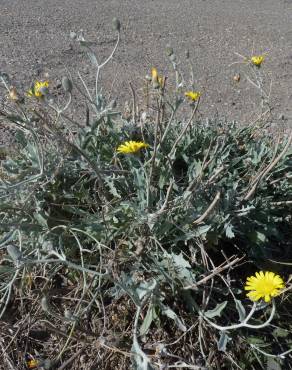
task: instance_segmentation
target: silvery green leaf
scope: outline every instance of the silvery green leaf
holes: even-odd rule
[[[102,95],[98,94],[96,97],[96,107],[99,111],[102,107],[103,100]]]
[[[267,360],[267,370],[282,370],[282,367],[280,361],[282,360],[271,357],[268,357]]]
[[[246,316],[246,311],[240,300],[235,300],[236,307],[239,315],[239,318],[240,322],[243,322]]]
[[[188,240],[200,237],[204,240],[206,239],[207,232],[211,229],[211,225],[200,225],[202,226],[197,226],[196,229],[190,232],[185,232],[184,235],[176,238],[175,237],[173,241],[176,242],[183,240]]]
[[[273,334],[275,337],[282,338],[286,338],[290,333],[290,331],[286,329],[278,327],[277,328],[273,330]]]
[[[14,262],[15,261],[19,261],[22,257],[22,253],[18,248],[13,245],[9,245],[6,247],[7,251],[7,252]]]
[[[187,283],[191,284],[195,282],[195,275],[192,269],[190,264],[183,255],[182,252],[178,255],[174,253],[169,253],[165,252],[164,255],[164,259],[162,262],[163,264],[171,274],[175,274],[179,279],[184,280],[185,283]]]
[[[218,316],[219,317],[221,316],[221,312],[223,311],[227,304],[227,301],[224,301],[224,302],[217,304],[217,305],[214,309],[206,311],[203,315],[210,319]]]
[[[34,216],[35,220],[39,223],[38,224],[45,228],[48,228],[48,226],[46,218],[40,213],[35,213]]]
[[[217,342],[218,350],[224,352],[226,351],[226,347],[228,342],[231,338],[227,335],[225,331],[221,331],[220,337],[218,343]]]
[[[94,53],[90,50],[87,51],[88,58],[89,56],[90,61],[94,67],[98,67],[99,65],[96,57]]]
[[[49,241],[46,240],[42,242],[42,249],[47,252],[51,252],[54,248],[53,249],[53,245],[52,241],[49,240]]]
[[[7,265],[8,266],[4,265],[0,265],[0,275],[5,274],[11,273],[15,271],[14,268],[11,267]]]
[[[146,334],[147,334],[152,322],[157,318],[157,314],[156,314],[154,305],[151,302],[148,308],[147,313],[140,328],[140,335],[142,336]]]
[[[235,237],[235,235],[233,231],[233,226],[230,224],[226,225],[225,226],[225,233],[227,238],[231,239]]]
[[[115,197],[121,199],[121,195],[118,192],[116,187],[115,187],[113,179],[109,177],[105,177],[105,181],[109,188],[110,193]]]
[[[141,283],[136,289],[136,292],[140,300],[142,300],[145,296],[147,294],[151,293],[155,288],[157,284],[156,280],[151,280],[153,281],[145,282]]]
[[[256,306],[255,311],[260,311],[266,309],[266,308],[269,304],[264,301],[260,301],[258,302],[257,302]]]
[[[184,332],[187,330],[187,329],[183,322],[178,316],[170,307],[165,305],[161,303],[160,302],[160,306],[162,310],[162,314],[166,315],[166,316],[174,321],[179,329]]]
[[[134,354],[132,359],[133,361],[133,365],[135,370],[154,370],[148,358],[144,352],[141,349],[139,345],[135,340],[131,349],[131,352]]]
[[[171,252],[171,256],[175,264],[180,268],[187,268],[191,269],[191,265],[189,263],[185,258],[181,252],[179,255],[172,253]]]
[[[185,200],[189,198],[193,193],[192,191],[186,190],[183,194],[183,199]]]
[[[98,67],[99,65],[95,54],[91,48],[90,47],[90,43],[86,41],[85,41],[83,37],[81,37],[77,40],[81,43],[79,44],[86,49],[86,52],[90,60],[94,67]]]

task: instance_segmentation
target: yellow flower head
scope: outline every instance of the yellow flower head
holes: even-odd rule
[[[143,142],[133,141],[127,141],[122,144],[117,148],[117,152],[120,153],[128,154],[135,153],[139,152],[141,149],[149,147],[149,144]]]
[[[246,295],[253,301],[257,301],[262,298],[263,298],[265,302],[270,302],[271,298],[276,296],[280,294],[280,290],[284,287],[284,282],[282,278],[278,275],[272,272],[265,272],[261,271],[255,273],[255,276],[248,277],[244,289],[251,291]]]
[[[151,70],[151,73],[152,83],[154,87],[161,87],[161,89],[164,85],[164,78],[163,76],[159,76],[158,73],[157,69],[154,66]]]
[[[256,56],[252,56],[250,60],[252,64],[258,67],[260,67],[263,62],[265,58],[264,55],[258,55]]]
[[[46,88],[50,87],[49,86],[49,82],[47,81],[42,82],[40,81],[36,81],[32,88],[32,89],[29,90],[27,94],[31,97],[33,96],[39,98],[43,97],[43,93],[42,93],[41,89],[45,87]]]
[[[200,98],[201,94],[200,92],[191,91],[187,91],[186,93],[185,91],[185,96],[191,100],[192,101],[196,101]]]
[[[156,80],[157,82],[158,78],[158,72],[156,68],[154,66],[151,70],[151,74],[152,80]]]

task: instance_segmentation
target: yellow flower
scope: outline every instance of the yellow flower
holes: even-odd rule
[[[157,81],[158,79],[158,72],[156,68],[154,66],[151,70],[151,74],[152,80],[153,80]]]
[[[258,67],[260,67],[263,62],[265,58],[264,55],[259,55],[255,56],[252,56],[251,59],[250,58],[252,64]]]
[[[122,144],[117,148],[117,152],[127,154],[136,153],[142,149],[145,148],[149,147],[149,144],[143,142],[133,141],[128,141]]]
[[[284,287],[284,282],[282,278],[278,275],[272,272],[265,272],[261,271],[255,273],[255,276],[248,277],[246,284],[244,288],[246,290],[251,290],[247,295],[252,301],[257,301],[262,298],[263,298],[265,302],[270,302],[271,298],[276,296],[280,294],[280,290]]]
[[[158,73],[157,69],[154,66],[151,70],[152,83],[154,87],[161,87],[161,89],[164,85],[164,78],[163,76],[159,76]]]
[[[196,101],[200,98],[201,94],[200,92],[191,91],[187,91],[186,93],[185,91],[185,96],[191,100],[192,101]]]
[[[164,77],[160,76],[158,76],[158,83],[160,86],[161,87],[165,86],[164,85]]]
[[[40,81],[36,81],[32,88],[32,89],[29,90],[27,94],[31,97],[33,96],[39,98],[43,97],[43,94],[41,90],[43,88],[48,88],[49,86],[49,82],[47,81],[42,82]]]

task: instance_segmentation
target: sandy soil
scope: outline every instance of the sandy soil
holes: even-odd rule
[[[182,69],[186,70],[185,51],[189,48],[194,69],[197,88],[203,92],[201,112],[204,116],[212,116],[217,113],[226,117],[244,122],[252,119],[258,110],[259,100],[254,88],[244,78],[242,64],[229,65],[241,59],[234,52],[247,56],[267,52],[264,69],[272,79],[272,104],[274,108],[275,125],[289,125],[292,119],[292,0],[125,0],[0,0],[0,70],[9,74],[18,87],[25,90],[34,78],[42,78],[47,72],[52,80],[60,79],[68,68],[74,75],[78,69],[87,78],[92,77],[86,58],[75,48],[70,46],[69,32],[83,29],[89,41],[96,42],[95,48],[101,60],[108,54],[114,44],[111,20],[115,16],[122,21],[122,40],[114,60],[107,67],[103,75],[104,79],[105,91],[112,90],[123,101],[130,96],[128,82],[132,81],[136,87],[142,86],[142,79],[152,66],[156,66],[164,75],[170,75],[171,66],[165,53],[166,44],[171,43],[181,63]],[[239,83],[234,82],[233,77],[239,71],[242,77]]]

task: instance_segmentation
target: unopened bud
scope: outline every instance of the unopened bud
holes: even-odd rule
[[[74,40],[77,38],[77,34],[73,31],[70,31],[70,37],[73,41]]]
[[[15,87],[11,87],[9,91],[9,98],[12,100],[16,102],[20,100],[18,93]]]
[[[62,79],[62,86],[65,92],[69,92],[70,93],[72,91],[73,87],[72,81],[67,77],[65,75]]]
[[[3,83],[9,84],[10,80],[8,74],[4,72],[0,72],[0,79],[1,79],[5,82]],[[0,82],[2,82],[1,80]]]
[[[49,94],[49,90],[48,87],[44,86],[40,88],[39,91],[43,97],[44,96],[45,96]]]
[[[174,52],[173,48],[169,45],[167,45],[166,48],[166,52],[167,56],[169,56],[170,57]]]
[[[121,23],[120,22],[117,18],[113,18],[112,25],[113,23],[113,28],[114,30],[119,32],[121,27]]]
[[[171,54],[169,58],[171,62],[175,62],[176,60],[176,55],[175,54]]]

